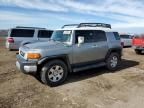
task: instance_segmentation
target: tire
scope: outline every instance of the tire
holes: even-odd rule
[[[57,86],[61,84],[66,80],[68,73],[67,67],[65,63],[63,61],[59,60],[54,60],[50,61],[43,66],[40,74],[41,81],[45,84],[46,84],[52,87]]]
[[[121,60],[120,55],[117,53],[111,53],[107,59],[106,62],[106,66],[108,70],[113,71],[117,70]]]
[[[140,54],[139,55],[143,53],[141,53],[142,51],[141,50],[137,50],[135,49],[136,54]]]

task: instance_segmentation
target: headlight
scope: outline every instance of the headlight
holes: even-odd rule
[[[38,53],[28,53],[27,56],[28,59],[37,59],[41,58],[41,55]]]

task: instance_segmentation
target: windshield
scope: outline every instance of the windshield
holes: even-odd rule
[[[72,31],[68,30],[60,30],[58,31],[54,31],[52,35],[51,39],[55,41],[66,42],[70,42],[71,38],[71,35]]]

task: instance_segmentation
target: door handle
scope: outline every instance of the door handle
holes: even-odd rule
[[[99,46],[97,45],[93,45],[92,48],[97,48]]]

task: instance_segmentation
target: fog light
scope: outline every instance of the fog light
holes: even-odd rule
[[[27,72],[36,72],[37,70],[37,66],[24,66],[24,70]]]

